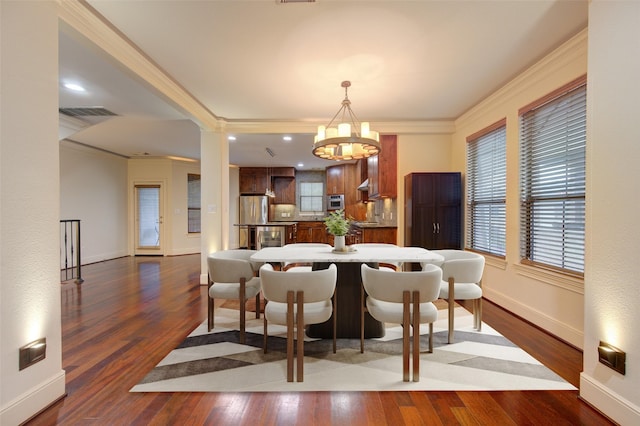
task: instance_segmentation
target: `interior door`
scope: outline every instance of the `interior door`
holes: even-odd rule
[[[135,185],[135,255],[163,255],[163,250],[162,246],[163,226],[162,195],[163,188],[161,184],[147,184],[143,185]]]

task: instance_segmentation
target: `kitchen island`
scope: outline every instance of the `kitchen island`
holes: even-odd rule
[[[239,230],[239,248],[244,249],[259,250],[265,247],[280,247],[291,242],[295,242],[296,227],[298,222],[268,222],[259,224],[251,223],[242,223],[234,224]]]

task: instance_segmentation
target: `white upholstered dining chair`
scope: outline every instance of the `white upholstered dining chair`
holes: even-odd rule
[[[442,271],[442,281],[439,296],[440,298],[448,301],[448,343],[453,343],[454,337],[454,304],[455,300],[473,300],[474,329],[480,331],[482,322],[482,280],[485,262],[484,256],[472,252],[460,250],[433,250],[434,253],[441,255],[444,259],[441,265]]]
[[[410,272],[394,272],[375,269],[363,264],[361,268],[363,286],[368,295],[366,299],[366,308],[372,317],[382,322],[401,324],[403,329],[402,349],[403,357],[403,381],[409,381],[410,375],[410,366],[409,355],[411,343],[409,330],[413,329],[412,349],[413,369],[413,382],[419,381],[420,344],[420,324],[429,323],[429,352],[433,352],[433,322],[437,320],[438,312],[433,302],[438,298],[442,276],[441,269],[433,265],[426,265],[422,271]],[[363,327],[361,327],[361,345],[364,337]]]
[[[357,244],[353,244],[351,247],[355,249],[364,248],[389,248],[398,247],[397,245],[389,243],[359,243]],[[402,263],[398,262],[379,262],[379,269],[381,270],[396,271],[400,271],[402,268]]]
[[[260,318],[260,279],[255,276],[255,264],[249,260],[256,250],[224,250],[213,253],[207,258],[209,282],[208,287],[208,332],[214,328],[214,300],[219,298],[224,299],[239,299],[240,321],[240,343],[245,344],[246,300],[255,297],[256,309],[256,318]]]
[[[296,378],[298,382],[303,382],[304,344],[305,325],[316,324],[322,323],[330,319],[334,310],[334,304],[332,300],[335,290],[337,275],[337,267],[332,263],[328,269],[313,271],[302,271],[294,272],[274,271],[270,264],[265,264],[260,271],[262,292],[265,299],[264,324],[264,352],[267,353],[267,340],[268,336],[267,327],[268,322],[280,325],[285,325],[287,329],[287,381],[292,383],[294,366],[294,328],[296,333]],[[333,315],[333,351],[336,352],[336,315]]]
[[[312,263],[287,262],[282,263],[282,270],[285,271],[308,272],[312,270]],[[292,250],[313,248],[324,249],[328,250],[332,248],[331,245],[323,243],[290,243],[292,244],[287,244],[283,247],[287,249],[292,249]]]

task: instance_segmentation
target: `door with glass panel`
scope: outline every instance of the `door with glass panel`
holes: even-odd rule
[[[162,255],[163,216],[162,207],[162,184],[146,184],[144,185],[135,185],[135,255]]]

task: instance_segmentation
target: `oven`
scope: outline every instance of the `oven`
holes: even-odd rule
[[[336,210],[343,209],[344,207],[344,195],[328,195],[327,198],[327,210]]]
[[[256,238],[257,240],[256,249],[259,250],[266,247],[280,247],[285,245],[286,227],[284,226],[272,225],[267,226],[256,226]]]

